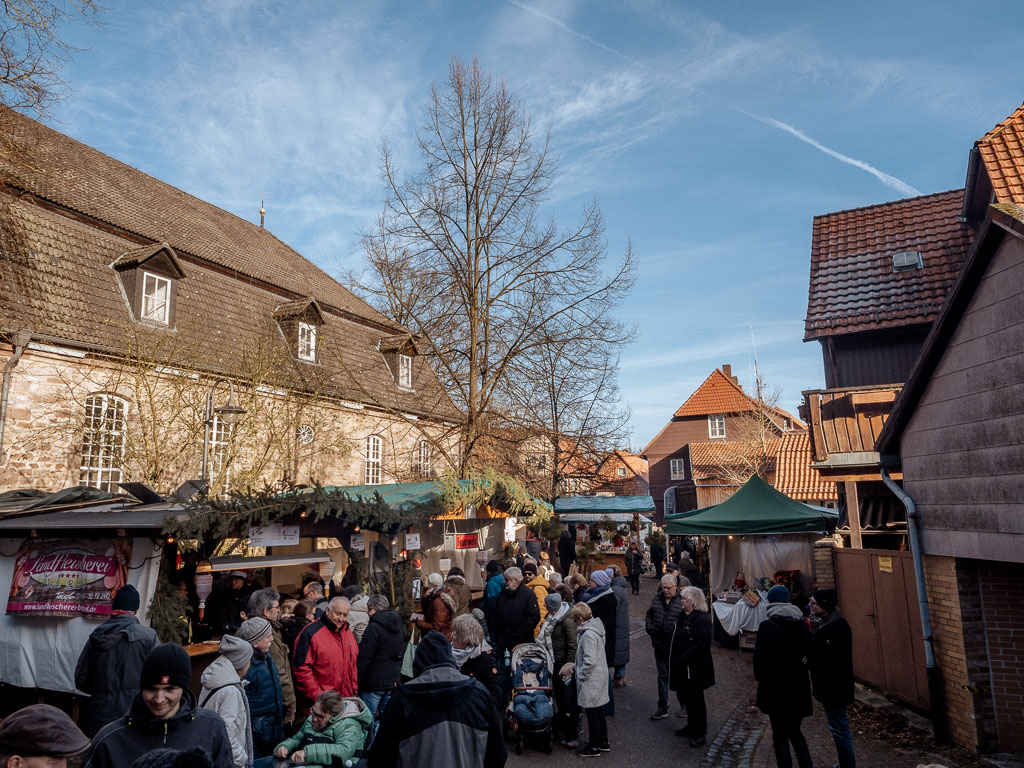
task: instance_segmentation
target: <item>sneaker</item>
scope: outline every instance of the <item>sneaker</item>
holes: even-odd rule
[[[611,750],[610,744],[608,742],[604,742],[598,746],[599,752],[610,752]]]
[[[572,740],[562,741],[562,745],[567,748],[571,749],[575,749],[579,747],[578,740],[574,739]]]
[[[669,715],[668,710],[660,708],[650,716],[650,720],[659,720],[667,718]]]
[[[703,736],[698,736],[689,742],[691,747],[703,747],[706,743],[706,738]]]
[[[578,750],[576,754],[581,757],[597,757],[601,755],[601,751],[595,747],[585,747]]]

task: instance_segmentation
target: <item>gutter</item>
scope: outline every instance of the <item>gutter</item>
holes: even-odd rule
[[[926,672],[933,727],[933,734],[937,743],[942,744],[947,743],[948,739],[945,726],[942,683],[934,655],[933,635],[926,589],[918,525],[920,514],[913,499],[898,485],[890,477],[887,469],[883,466],[880,470],[882,480],[906,508],[908,539],[911,551],[916,581],[918,603],[922,627],[926,664]]]
[[[27,346],[32,338],[32,334],[27,330],[23,329],[16,332],[12,338],[13,354],[4,365],[2,376],[2,387],[0,387],[0,463],[3,463],[3,443],[10,386],[13,370],[18,363]]]

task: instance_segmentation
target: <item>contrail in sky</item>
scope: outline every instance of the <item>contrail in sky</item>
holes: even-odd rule
[[[906,196],[919,196],[923,193],[899,179],[887,174],[864,162],[850,157],[829,148],[808,136],[793,126],[774,119],[757,115],[740,109],[739,111],[751,118],[784,131],[824,153],[840,161],[861,169],[878,178],[882,183]]]
[[[517,0],[506,0],[511,4],[525,11],[554,24],[570,34],[588,42],[635,65],[647,67],[640,62],[602,43],[587,35],[576,31],[557,19],[541,11],[522,3]]]

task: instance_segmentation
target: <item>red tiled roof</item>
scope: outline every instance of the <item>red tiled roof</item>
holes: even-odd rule
[[[960,219],[963,203],[963,190],[954,190],[814,217],[808,304],[805,326],[805,340],[832,335],[931,322],[938,314],[970,246],[970,231]],[[892,255],[902,251],[919,251],[922,256],[923,268],[901,272],[893,272]]]
[[[649,471],[648,462],[640,456],[631,452],[622,450],[616,450],[606,456],[602,460],[598,468],[598,474],[613,480],[622,480],[613,473],[618,466],[624,466],[635,476],[647,481]]]
[[[1024,104],[1012,114],[996,126],[975,144],[980,153],[993,188],[997,202],[1009,202],[1024,206]]]
[[[715,442],[695,442],[689,444],[690,458],[694,479],[714,477],[722,475],[724,469],[731,467],[740,468],[749,463],[745,458],[753,449],[749,443],[741,441],[717,441]],[[780,439],[770,439],[767,444],[767,455],[770,459],[776,457],[779,449]]]
[[[675,413],[674,417],[696,416],[714,414],[736,413],[755,410],[756,402],[717,367],[712,373]]]
[[[775,483],[776,489],[793,499],[806,502],[836,500],[837,496],[836,483],[823,480],[819,472],[810,465],[812,461],[810,440],[807,432],[785,434],[781,439],[777,456]]]

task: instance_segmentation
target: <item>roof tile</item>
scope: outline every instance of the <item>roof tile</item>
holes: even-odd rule
[[[837,500],[836,483],[824,480],[818,470],[812,467],[812,459],[809,432],[788,433],[781,438],[777,456],[775,485],[776,489],[793,499],[806,502]]]
[[[997,125],[975,144],[980,153],[993,188],[997,202],[1024,205],[1024,104],[1012,114]]]

